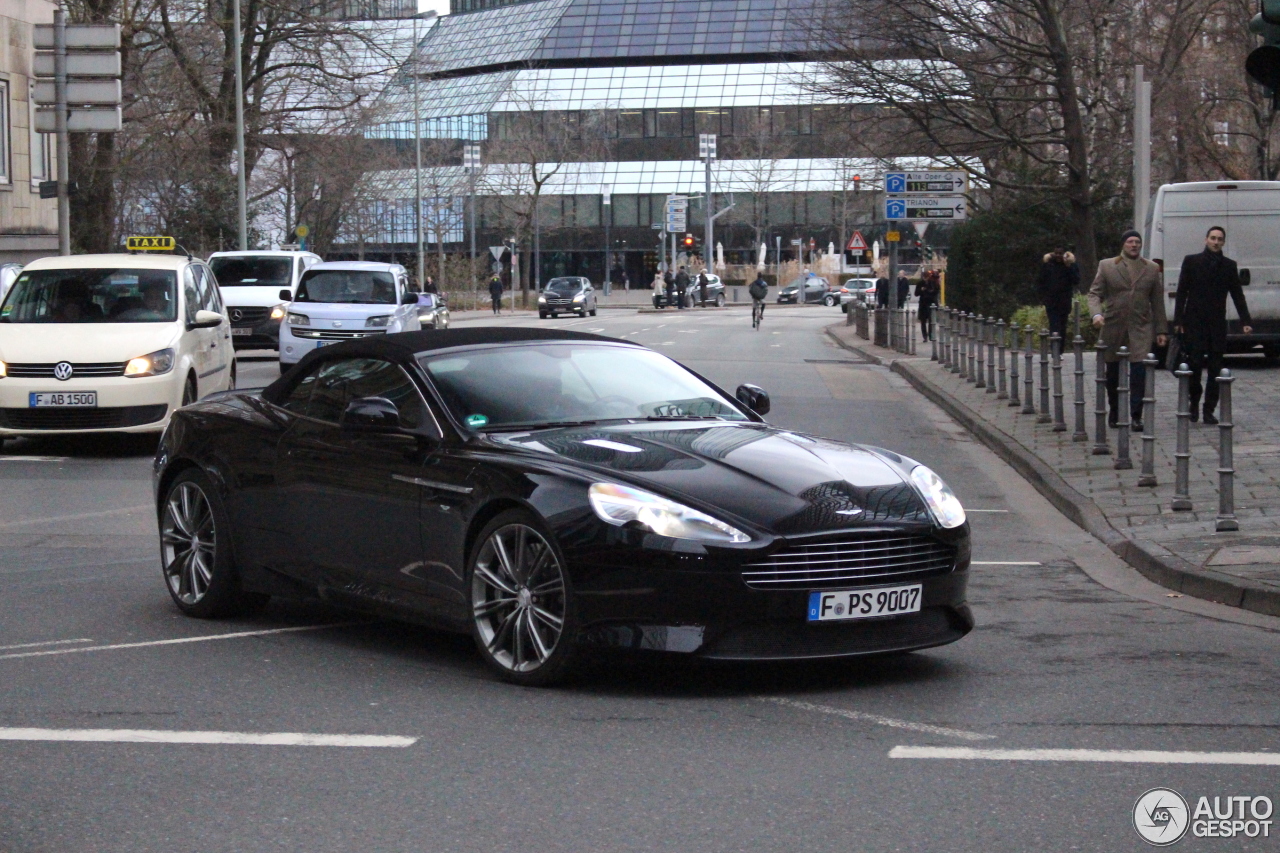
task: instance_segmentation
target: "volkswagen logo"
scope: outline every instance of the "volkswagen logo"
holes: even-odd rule
[[[232,308],[230,314],[232,322],[240,322],[243,318],[243,312],[238,308]]]
[[[56,364],[53,369],[53,374],[55,378],[61,381],[69,380],[73,375],[73,365],[64,361]]]
[[[342,324],[340,320],[334,320],[332,324],[334,328],[340,328]]]

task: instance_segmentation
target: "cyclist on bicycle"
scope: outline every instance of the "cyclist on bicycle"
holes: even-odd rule
[[[768,282],[763,278],[763,273],[759,272],[756,279],[749,286],[748,290],[753,302],[752,311],[753,328],[758,329],[764,310],[765,299],[768,295]]]

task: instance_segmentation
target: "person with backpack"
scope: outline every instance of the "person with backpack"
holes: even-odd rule
[[[765,301],[768,295],[768,284],[761,271],[749,286],[748,290],[752,300],[752,324],[754,329],[758,329],[763,315]]]

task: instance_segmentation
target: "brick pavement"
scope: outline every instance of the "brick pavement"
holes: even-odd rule
[[[1075,355],[1069,349],[1063,361],[1065,432],[1054,432],[1052,423],[1037,423],[1037,414],[1027,414],[930,360],[930,344],[919,344],[917,356],[905,356],[856,337],[854,327],[838,324],[826,330],[838,342],[886,363],[996,449],[1074,520],[1091,531],[1151,579],[1185,593],[1280,616],[1280,386],[1275,368],[1266,368],[1258,358],[1227,359],[1233,375],[1235,498],[1239,531],[1217,533],[1219,428],[1191,424],[1190,493],[1193,511],[1173,512],[1176,378],[1165,370],[1156,371],[1155,463],[1156,487],[1140,487],[1142,435],[1131,435],[1132,470],[1115,470],[1117,430],[1108,430],[1109,455],[1094,455],[1095,356],[1085,353],[1086,441],[1074,441]],[[1038,384],[1040,373],[1038,352],[1033,371]]]

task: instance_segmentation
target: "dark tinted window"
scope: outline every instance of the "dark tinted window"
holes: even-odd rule
[[[344,359],[325,362],[303,384],[310,382],[313,388],[305,405],[301,410],[295,409],[286,400],[285,407],[317,419],[337,423],[350,400],[363,397],[384,397],[397,405],[403,425],[411,428],[420,426],[426,419],[423,402],[413,383],[399,366],[377,359]],[[295,390],[295,395],[303,393],[301,384]]]
[[[576,294],[582,287],[581,279],[576,278],[554,278],[547,284],[546,289],[550,291],[562,294]]]
[[[295,297],[296,302],[334,303],[345,304],[396,304],[395,278],[391,273],[363,270],[318,270],[314,268],[304,273]]]
[[[279,288],[290,287],[291,279],[292,259],[285,257],[259,256],[251,257],[216,257],[210,260],[210,265],[220,286],[269,286]]]
[[[312,367],[308,374],[296,385],[287,397],[281,404],[282,407],[298,415],[308,415],[310,400],[320,365]]]
[[[80,268],[25,271],[16,279],[0,312],[0,319],[12,323],[84,323],[171,322],[177,318],[174,271],[155,269],[102,269]]]

